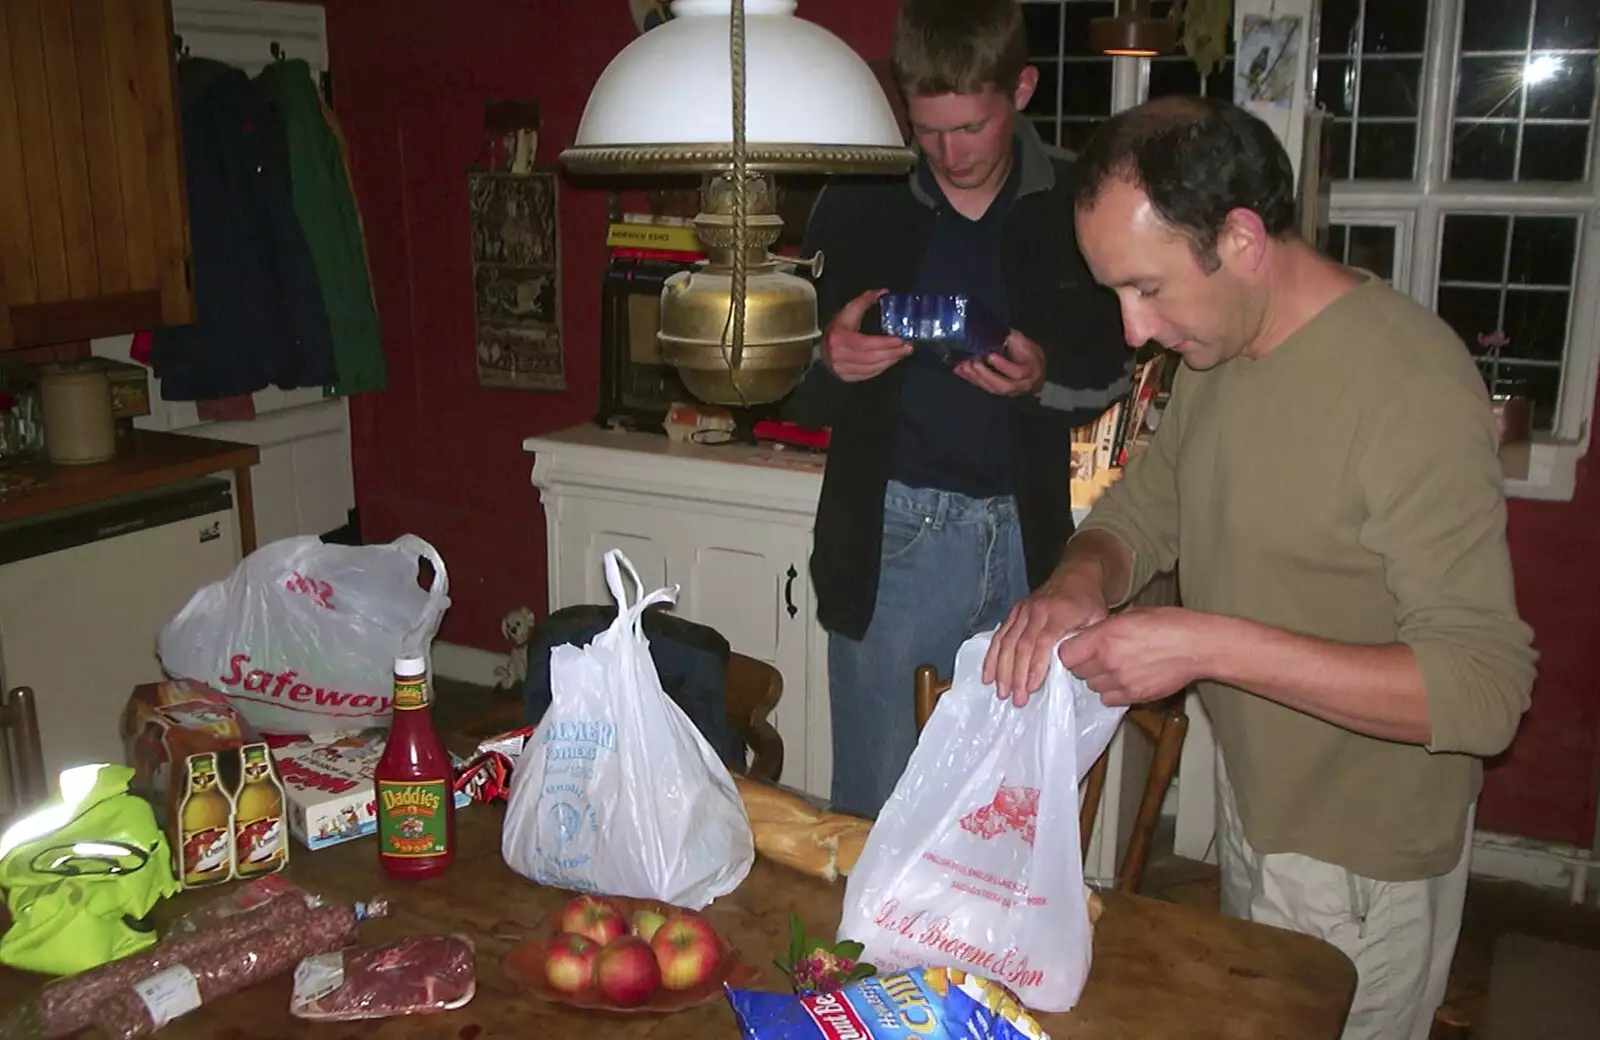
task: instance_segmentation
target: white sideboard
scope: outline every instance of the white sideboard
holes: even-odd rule
[[[610,602],[600,561],[607,550],[621,549],[651,588],[679,584],[678,614],[718,630],[736,651],[772,664],[783,675],[783,694],[773,720],[786,747],[783,782],[826,798],[831,779],[831,731],[827,687],[826,634],[816,621],[808,562],[824,461],[807,453],[741,445],[710,446],[671,441],[659,435],[610,431],[590,424],[523,441],[524,450],[535,456],[531,475],[545,508],[549,609]],[[1141,795],[1148,759],[1143,740],[1126,744],[1120,732],[1112,747],[1106,788],[1086,866],[1091,882],[1112,879]],[[1210,760],[1210,748],[1194,749],[1192,738],[1184,756]],[[1210,796],[1207,778],[1203,808],[1209,828]],[[1108,846],[1102,837],[1109,832],[1119,839]],[[911,699],[911,676],[906,677],[906,698]]]

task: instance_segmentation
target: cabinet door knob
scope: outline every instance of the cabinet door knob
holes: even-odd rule
[[[787,579],[784,593],[787,612],[791,620],[799,612],[793,601],[793,586],[798,575],[794,566],[790,565],[786,575]]]

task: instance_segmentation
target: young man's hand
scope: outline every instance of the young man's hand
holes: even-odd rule
[[[876,289],[862,293],[839,310],[822,334],[822,361],[836,377],[845,382],[855,382],[875,377],[911,353],[912,345],[897,337],[861,333],[860,328],[864,315],[886,290]]]
[[[982,358],[973,358],[962,361],[954,369],[956,374],[989,393],[1004,396],[1024,396],[1038,394],[1044,385],[1045,360],[1042,348],[1020,332],[1012,330],[1005,341],[1003,352],[992,353]]]

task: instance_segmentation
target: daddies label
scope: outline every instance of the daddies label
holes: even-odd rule
[[[446,783],[440,781],[414,782],[377,781],[376,791],[379,804],[378,833],[381,849],[387,855],[412,858],[442,855],[448,851],[447,821],[444,810],[445,798],[449,796]]]

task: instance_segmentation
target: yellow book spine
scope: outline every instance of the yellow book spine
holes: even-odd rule
[[[614,248],[625,247],[691,252],[703,252],[692,227],[626,223],[612,223],[609,227],[606,246]]]

